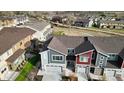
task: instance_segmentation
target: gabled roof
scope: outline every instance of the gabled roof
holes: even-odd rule
[[[83,53],[84,52],[95,49],[93,45],[92,45],[90,41],[85,41],[87,42],[82,42],[80,45],[75,48],[75,54]]]
[[[84,42],[84,37],[78,36],[57,36],[53,38],[48,46],[48,48],[50,48],[58,51],[62,53],[67,54],[68,53],[67,49],[68,51],[68,48],[74,48],[75,50],[75,54],[81,53],[86,51],[91,50],[94,48],[92,44],[91,45],[90,41],[85,42],[87,41]]]
[[[75,50],[75,54],[81,53],[86,51],[95,49],[99,52],[106,54],[111,53],[119,54],[123,59],[124,57],[124,37],[117,36],[115,37],[88,37],[88,40],[90,41],[84,42],[84,37],[78,36],[57,36],[55,37],[54,37],[48,46],[48,47],[53,49],[56,50],[57,50],[65,54],[67,54],[67,49],[70,48],[74,48]]]
[[[41,31],[48,25],[50,24],[44,21],[43,22],[41,21],[30,21],[32,22],[27,22],[23,25],[29,27],[38,31]]]
[[[7,27],[3,28],[0,32],[0,56],[2,54],[9,49],[18,42],[23,39],[30,35],[33,35],[31,34],[35,33],[35,31],[31,29],[24,27]]]
[[[119,54],[122,50],[124,47],[124,37],[118,36],[114,37],[89,37],[89,39],[96,49],[96,50],[107,54],[108,53],[114,53]]]
[[[18,57],[19,59],[19,55],[20,56],[26,51],[22,49],[20,49],[18,50],[11,56],[6,60],[8,63],[13,63]]]

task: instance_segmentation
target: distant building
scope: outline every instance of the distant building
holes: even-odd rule
[[[118,29],[124,29],[124,21],[119,21],[111,20],[107,20],[105,21],[100,21],[100,28],[105,28]]]
[[[63,23],[62,22],[62,17],[60,16],[53,16],[51,20],[53,22]]]
[[[74,26],[85,27],[92,27],[93,23],[93,20],[91,19],[79,19],[74,22]]]

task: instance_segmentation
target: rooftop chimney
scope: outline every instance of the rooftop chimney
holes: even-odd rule
[[[84,41],[88,41],[88,37],[84,37]]]

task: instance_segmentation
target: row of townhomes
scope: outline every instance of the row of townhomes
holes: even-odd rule
[[[100,22],[100,28],[106,28],[119,29],[124,29],[124,21],[117,21],[113,20],[115,21],[111,20],[103,21],[105,20],[101,21]]]
[[[26,61],[25,60],[25,52],[26,48],[30,46],[30,42],[32,38],[32,35],[36,32],[31,29],[23,27],[24,28],[14,27],[7,27],[3,28],[0,32],[0,44],[1,42],[0,47],[0,80],[11,80],[13,76],[13,74],[18,74],[18,72],[24,65]]]
[[[95,80],[124,80],[124,69],[123,71],[124,65],[124,38],[122,37],[90,37],[70,36],[56,36],[54,37],[53,37],[47,48],[49,48],[48,49],[42,52],[40,52],[41,56],[41,70],[39,70],[38,75],[42,75],[44,71],[45,72],[52,72],[53,74],[57,73],[56,74],[68,76],[68,74],[71,75],[67,72],[71,71],[77,74],[78,80],[88,80],[89,78]],[[50,78],[48,77],[47,77],[48,79]]]
[[[51,36],[50,34],[52,33],[52,29],[50,24],[45,22],[35,22],[25,19],[21,19],[20,20],[20,16],[16,16],[16,22],[19,22],[15,24],[13,24],[15,17],[13,18],[8,19],[8,18],[9,17],[0,19],[0,21],[4,19],[8,23],[5,23],[5,25],[2,25],[2,27],[0,31],[0,80],[15,80],[26,63],[28,61],[26,61],[29,56],[27,53],[27,51],[30,47],[30,49],[35,48],[34,45],[35,45],[32,41],[36,39],[40,42],[44,42],[45,41]],[[26,17],[21,17],[21,18],[25,18]],[[23,21],[23,22],[20,21],[24,20]],[[12,23],[9,22],[12,21]],[[25,23],[24,21],[25,20]]]

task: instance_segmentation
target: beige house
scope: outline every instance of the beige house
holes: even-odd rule
[[[25,62],[25,49],[30,46],[31,42],[30,42],[32,38],[32,36],[35,32],[34,30],[24,27],[7,27],[3,28],[0,32],[0,80],[5,80],[6,76],[8,76],[9,71],[18,71],[24,66]]]

